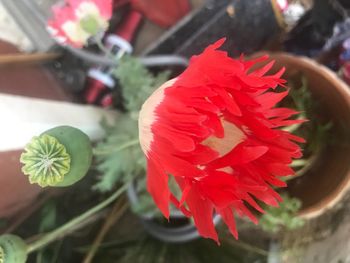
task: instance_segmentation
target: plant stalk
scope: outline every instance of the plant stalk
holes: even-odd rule
[[[101,150],[97,149],[94,149],[93,154],[97,156],[98,155],[107,155],[109,154],[118,152],[128,148],[132,146],[138,145],[139,144],[139,140],[138,138],[126,142],[118,147],[114,147],[102,148]]]
[[[81,215],[73,219],[62,226],[53,231],[46,234],[44,236],[30,244],[28,244],[27,248],[28,254],[32,252],[36,251],[46,246],[52,242],[63,237],[70,229],[74,229],[77,225],[84,221],[88,218],[101,210],[106,207],[119,197],[128,187],[127,183],[120,188],[112,195],[108,198],[94,207],[90,209]]]

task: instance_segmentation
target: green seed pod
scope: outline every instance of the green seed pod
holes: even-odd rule
[[[19,237],[14,235],[9,234],[5,234],[5,235],[0,236],[0,263],[25,263],[27,258],[27,246],[25,242]]]
[[[49,130],[40,135],[35,137],[26,145],[24,154],[23,152],[20,160],[24,165],[21,170],[24,174],[29,176],[30,183],[37,183],[42,187],[51,186],[62,187],[74,184],[85,176],[91,164],[92,156],[92,148],[91,143],[87,135],[78,129],[68,126],[60,126]]]

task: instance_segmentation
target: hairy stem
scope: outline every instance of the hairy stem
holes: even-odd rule
[[[94,149],[93,152],[94,155],[107,155],[113,153],[115,153],[136,145],[139,144],[139,139],[135,139],[128,141],[121,145],[116,147],[110,147],[99,150],[100,149]]]

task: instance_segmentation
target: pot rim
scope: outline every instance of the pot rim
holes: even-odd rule
[[[283,52],[258,52],[251,57],[257,57],[263,54],[268,54],[270,58],[277,61],[281,59],[292,62],[290,64],[298,65],[302,68],[308,69],[316,74],[320,75],[328,81],[334,84],[332,88],[336,90],[344,99],[344,101],[347,105],[350,113],[350,89],[348,85],[342,80],[332,71],[325,66],[321,64],[316,61],[304,56],[300,56],[287,53]],[[321,201],[308,207],[304,209],[302,208],[299,213],[299,216],[304,219],[311,219],[319,216],[328,210],[334,207],[344,196],[350,189],[350,170],[348,170],[342,182],[340,182],[336,189]]]
[[[138,214],[142,224],[147,232],[152,236],[162,241],[173,243],[183,243],[191,241],[200,238],[201,236],[193,222],[189,220],[188,224],[178,227],[174,228],[170,228],[162,225],[154,221],[154,216],[151,214],[144,214],[142,215]],[[135,183],[133,180],[129,185],[127,192],[128,199],[130,200],[131,204],[138,204],[139,200],[135,187]],[[182,214],[182,212],[176,209],[177,210],[171,210],[170,213],[172,218],[179,219],[188,218]],[[216,214],[213,217],[213,222],[216,226],[221,220],[220,215]]]

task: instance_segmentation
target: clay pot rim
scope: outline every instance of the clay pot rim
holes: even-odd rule
[[[283,52],[259,52],[253,55],[253,57],[257,57],[268,54],[270,59],[275,60],[283,59],[291,62],[291,64],[298,65],[302,68],[306,69],[320,75],[328,81],[334,84],[332,88],[344,98],[344,102],[348,105],[349,113],[350,115],[350,87],[342,80],[332,71],[325,66],[307,57],[290,54]],[[334,191],[327,196],[320,202],[304,209],[302,208],[298,214],[301,218],[306,219],[311,219],[319,216],[336,205],[344,196],[348,192],[350,188],[350,169],[343,178],[345,179],[341,182],[339,184]]]

